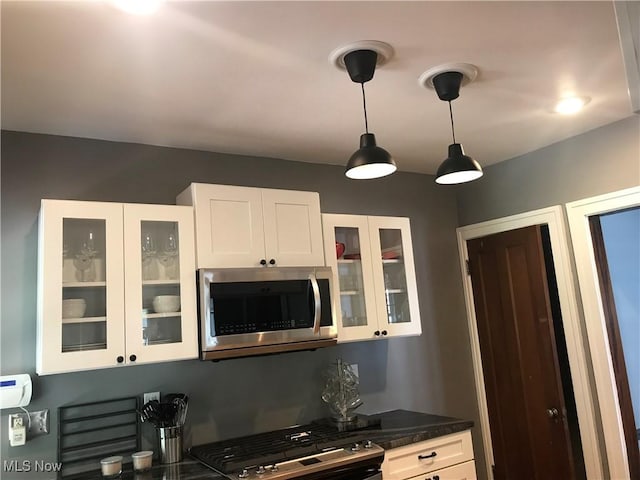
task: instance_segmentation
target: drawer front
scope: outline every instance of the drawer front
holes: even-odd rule
[[[394,449],[386,450],[385,459],[382,466],[384,480],[403,480],[416,476],[466,462],[473,459],[473,449],[470,431],[466,431],[440,437]]]
[[[477,480],[474,460],[431,472],[427,474],[416,477],[410,480]]]

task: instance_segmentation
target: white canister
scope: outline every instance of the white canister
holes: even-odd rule
[[[134,471],[139,472],[148,470],[152,468],[152,463],[153,451],[141,451],[132,454],[133,466]]]
[[[119,475],[122,471],[122,456],[111,456],[113,457],[108,457],[101,460],[101,469],[103,477],[115,477]]]

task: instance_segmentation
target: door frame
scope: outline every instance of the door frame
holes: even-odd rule
[[[461,272],[462,276],[477,396],[481,431],[484,448],[487,472],[487,478],[493,479],[492,465],[494,461],[478,332],[471,278],[467,273],[467,263],[468,257],[467,240],[525,227],[544,224],[548,226],[551,244],[564,330],[581,437],[586,474],[589,479],[604,478],[598,434],[594,395],[590,387],[587,354],[573,279],[568,235],[562,206],[555,206],[456,228]]]
[[[629,478],[629,468],[624,434],[607,330],[592,240],[588,218],[592,216],[640,206],[640,186],[567,203],[566,207],[575,258],[579,289],[581,295],[587,336],[593,365],[593,373],[602,423],[602,427],[610,474],[611,478]]]

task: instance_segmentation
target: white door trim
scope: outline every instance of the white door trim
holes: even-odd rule
[[[640,206],[640,186],[620,191],[572,202],[566,204],[568,219],[576,262],[576,267],[585,320],[586,331],[592,358],[594,376],[599,402],[599,406],[610,474],[611,479],[630,478],[626,446],[607,332],[601,297],[594,253],[588,218],[592,216],[632,207]]]
[[[568,243],[568,239],[562,207],[555,206],[458,228],[457,233],[459,252],[472,354],[481,428],[487,467],[487,478],[492,479],[493,452],[490,432],[485,390],[471,279],[466,272],[466,262],[468,258],[467,241],[476,238],[524,227],[543,224],[548,225],[553,255],[554,266],[558,285],[558,291],[575,398],[587,478],[592,479],[603,479],[602,460],[597,435],[597,422],[594,406],[595,399],[590,388],[587,357],[583,340],[583,335],[573,278]]]

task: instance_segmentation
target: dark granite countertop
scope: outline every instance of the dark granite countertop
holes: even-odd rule
[[[165,465],[154,463],[150,471],[138,472],[133,472],[131,463],[123,465],[123,470],[120,476],[113,478],[113,480],[227,480],[225,477],[206,467],[199,462],[186,456],[181,462],[173,464],[165,464]],[[100,470],[83,474],[73,478],[85,480],[105,480],[110,477],[103,477]]]
[[[372,425],[368,428],[354,431],[353,441],[371,440],[385,449],[391,449],[469,429],[474,425],[472,421],[405,410],[395,410],[369,415],[358,415],[358,427]],[[194,459],[185,456],[184,460],[180,463],[165,465],[154,463],[151,470],[137,474],[131,470],[131,464],[125,464],[122,473],[116,480],[225,480],[225,477],[206,467]],[[77,478],[84,480],[104,480],[100,471],[86,473]]]
[[[367,438],[386,449],[391,449],[469,429],[474,425],[472,421],[404,410],[395,410],[366,416],[368,419],[380,421],[380,427],[369,431]]]

